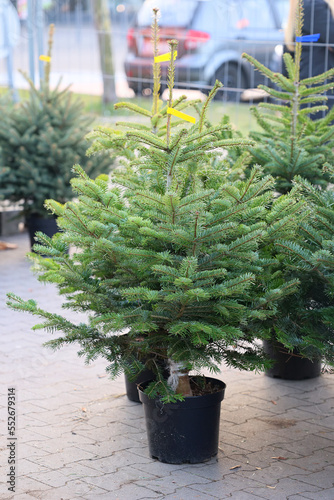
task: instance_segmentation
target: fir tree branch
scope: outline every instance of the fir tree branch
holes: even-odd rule
[[[140,131],[140,130],[148,132],[150,131],[150,128],[147,126],[143,124],[131,122],[127,122],[124,121],[120,122],[116,122],[115,125],[127,128],[135,129]]]
[[[324,102],[328,101],[328,97],[323,95],[312,95],[312,96],[305,98],[301,98],[300,103],[303,104],[314,103],[318,101]]]
[[[194,241],[192,249],[192,256],[194,257],[196,256],[197,238],[198,221],[199,217],[199,212],[196,212],[195,218],[194,231],[193,239]]]
[[[229,251],[233,250],[233,251],[243,246],[248,243],[252,242],[253,241],[257,241],[261,238],[263,238],[264,234],[262,231],[257,231],[248,235],[244,236],[235,240],[234,243],[229,245]]]
[[[293,59],[290,53],[287,52],[283,54],[283,58],[284,62],[287,72],[288,75],[291,80],[294,81],[295,77],[295,64]]]
[[[276,74],[273,72],[268,68],[262,64],[253,57],[247,53],[243,53],[241,57],[245,59],[251,64],[259,71],[269,78],[271,81],[276,82]]]
[[[258,106],[259,108],[271,110],[277,112],[285,113],[287,112],[287,108],[285,105],[281,105],[274,103],[270,103],[262,102],[258,104]]]
[[[209,197],[213,195],[214,191],[215,190],[209,190],[202,193],[189,195],[183,198],[183,203],[182,201],[179,205],[179,209],[181,209],[189,205],[190,204],[196,203]]]
[[[275,73],[276,80],[278,84],[280,84],[281,87],[288,92],[293,93],[295,89],[294,88],[294,84],[287,78],[281,74],[279,73]]]
[[[298,285],[300,285],[300,281],[298,279],[287,282],[278,289],[270,290],[267,294],[265,298],[254,308],[257,309],[266,309],[268,305],[278,301],[277,300],[288,295],[296,292]]]
[[[182,95],[176,99],[172,101],[172,106],[169,106],[169,102],[164,108],[162,108],[160,112],[162,116],[168,116],[167,113],[168,106],[169,107],[176,108],[180,110],[181,110],[189,106],[190,103],[188,102],[183,102],[187,100],[187,96],[186,95]],[[180,123],[184,123],[183,119],[178,122]]]
[[[213,218],[210,222],[206,224],[206,227],[210,227],[211,225],[221,223],[227,219],[232,218],[233,220],[233,216],[239,214],[245,210],[245,209],[244,205],[240,204],[233,207],[232,211],[227,211],[223,216],[219,215],[218,216]],[[231,228],[233,227],[235,226],[231,226]],[[236,197],[235,200],[237,201]]]
[[[178,44],[178,40],[172,40],[167,43],[169,44],[171,57],[168,69],[168,88],[169,90],[168,107],[172,109],[173,97],[173,93],[175,74],[175,69],[174,54],[177,48]],[[171,114],[167,114],[167,122],[166,139],[167,147],[169,147],[170,139],[171,118]],[[167,191],[171,184],[172,180],[167,174]]]
[[[299,110],[299,114],[300,116],[317,113],[317,112],[322,111],[326,111],[328,110],[328,106],[324,105],[319,105],[321,106],[314,106],[302,109]]]
[[[306,86],[311,85],[315,85],[329,79],[333,78],[334,74],[334,68],[332,68],[327,71],[318,75],[316,75],[312,77],[301,80],[301,84]]]
[[[204,124],[204,120],[206,116],[208,108],[212,100],[220,88],[223,87],[222,83],[217,80],[216,81],[205,102],[202,108],[200,115],[198,129],[199,133],[201,133]]]
[[[310,252],[306,252],[301,246],[296,243],[292,244],[290,244],[290,242],[279,241],[274,243],[275,246],[281,248],[285,251],[286,254],[290,255],[292,254],[296,256],[301,260],[310,265],[310,269],[314,269],[314,265],[310,259]]]
[[[183,129],[179,131],[177,135],[175,135],[174,139],[170,144],[170,146],[169,151],[173,151],[173,149],[177,147],[183,138],[188,134],[188,130],[187,129]],[[186,142],[188,141],[183,141]],[[180,149],[179,147],[178,149]]]
[[[240,203],[246,195],[249,189],[253,183],[259,172],[259,169],[257,168],[253,168],[253,169],[250,176],[243,193],[239,200]]]
[[[173,170],[178,159],[179,153],[181,147],[179,144],[178,146],[174,147],[172,152],[173,154],[173,156],[169,158],[168,165],[167,175],[167,179],[172,179],[173,175]],[[167,189],[169,187],[167,182]]]
[[[303,17],[304,14],[303,9],[303,5],[302,0],[298,0],[296,12],[296,16],[295,27],[296,25],[295,33],[296,37],[302,37]],[[295,83],[300,81],[300,67],[302,50],[302,46],[301,42],[296,42],[295,47],[295,52],[294,63],[295,70],[294,79]]]
[[[334,88],[334,82],[333,82],[321,86],[308,88],[301,88],[300,91],[300,96],[303,97],[307,97],[315,93],[321,94],[321,93],[325,92]],[[323,96],[323,99],[326,100],[326,96]]]
[[[115,103],[114,108],[115,110],[123,108],[127,109],[136,113],[141,114],[147,117],[151,118],[151,112],[139,106],[132,103],[125,102]]]
[[[126,138],[134,138],[141,142],[142,142],[158,148],[164,151],[168,151],[168,146],[161,140],[156,136],[152,134],[136,131],[130,131],[126,132]]]
[[[285,101],[292,101],[293,99],[293,93],[289,92],[286,92],[278,91],[272,88],[262,84],[261,83],[258,87],[258,88],[266,91],[267,93],[276,98]]]

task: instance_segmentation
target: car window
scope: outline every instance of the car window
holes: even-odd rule
[[[246,1],[242,1],[241,3],[243,11],[244,27],[248,27],[252,29],[266,30],[275,28],[275,24],[270,8],[270,6],[267,0],[248,0]]]
[[[163,27],[186,27],[190,25],[198,4],[198,0],[146,0],[138,13],[138,26],[142,27],[151,25],[152,21],[152,9],[157,7],[160,11],[159,27]]]
[[[246,29],[257,30],[262,32],[275,29],[275,21],[268,0],[209,0],[200,2],[200,7],[197,11],[192,25],[193,29],[200,29],[205,26],[207,32],[216,33],[221,37],[229,37],[232,32],[239,31],[241,32]]]
[[[206,31],[219,34],[222,36],[227,35],[227,32],[236,27],[238,21],[241,17],[241,10],[238,1],[230,0],[215,0],[211,1],[204,1],[200,2],[192,27],[193,29],[198,30],[205,28]]]
[[[289,0],[275,0],[275,5],[277,12],[279,23],[280,28],[284,29],[286,25],[287,20],[289,11]]]

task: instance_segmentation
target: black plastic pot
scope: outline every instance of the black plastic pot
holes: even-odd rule
[[[32,215],[26,218],[26,223],[30,239],[31,249],[36,242],[35,239],[35,235],[39,230],[48,236],[51,237],[56,233],[60,231],[57,225],[56,218],[54,217],[43,217],[35,215]]]
[[[129,400],[133,402],[140,403],[140,401],[138,391],[138,385],[143,383],[146,381],[152,380],[154,377],[154,373],[150,370],[146,370],[142,371],[134,381],[130,381],[126,374],[125,375],[125,379],[126,393]]]
[[[134,381],[130,381],[125,373],[125,379],[126,393],[129,400],[137,403],[141,403],[139,396],[138,389],[138,385],[145,383],[143,382],[154,380],[155,376],[154,372],[148,369],[145,369],[140,373]],[[157,362],[163,370],[163,376],[167,379],[169,375],[169,371],[167,368],[164,360]]]
[[[294,350],[291,354],[282,344],[269,341],[263,341],[263,348],[266,353],[275,363],[271,368],[265,371],[266,375],[273,378],[279,378],[289,380],[301,380],[319,377],[321,373],[321,359],[312,360],[301,357],[297,350]]]
[[[143,404],[145,415],[150,456],[162,462],[175,464],[188,463],[198,463],[206,461],[217,455],[218,449],[220,413],[221,402],[224,398],[225,383],[216,379],[208,378],[205,380],[214,382],[220,389],[216,392],[200,396],[188,397],[182,402],[163,404],[159,399],[150,399],[143,391],[149,382],[144,383],[138,388],[140,400]]]

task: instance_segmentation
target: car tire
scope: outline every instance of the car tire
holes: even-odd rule
[[[138,85],[134,84],[131,80],[130,78],[130,80],[128,79],[127,81],[129,89],[133,90],[136,96],[137,94],[138,96],[139,92]]]
[[[216,72],[212,84],[212,86],[217,79],[223,84],[223,88],[218,91],[215,97],[217,100],[221,100],[233,102],[239,102],[241,93],[247,86],[247,80],[244,72],[242,68],[235,63],[224,63]]]

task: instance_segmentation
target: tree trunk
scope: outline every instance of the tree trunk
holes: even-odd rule
[[[180,394],[186,397],[192,397],[192,390],[190,384],[189,371],[184,367],[183,363],[176,363],[170,359],[169,362],[170,371],[170,375],[168,379],[168,385],[174,390],[176,394]]]
[[[97,31],[100,55],[100,61],[103,78],[104,93],[103,94],[103,102],[106,104],[115,101],[116,97],[114,76],[112,46],[112,34],[110,14],[108,6],[108,0],[93,0],[92,4],[93,6],[95,26]]]
[[[175,389],[176,394],[180,394],[184,396],[185,397],[190,397],[193,395],[192,390],[190,386],[190,381],[188,373],[186,373],[181,376],[179,376],[179,381],[176,390]]]

